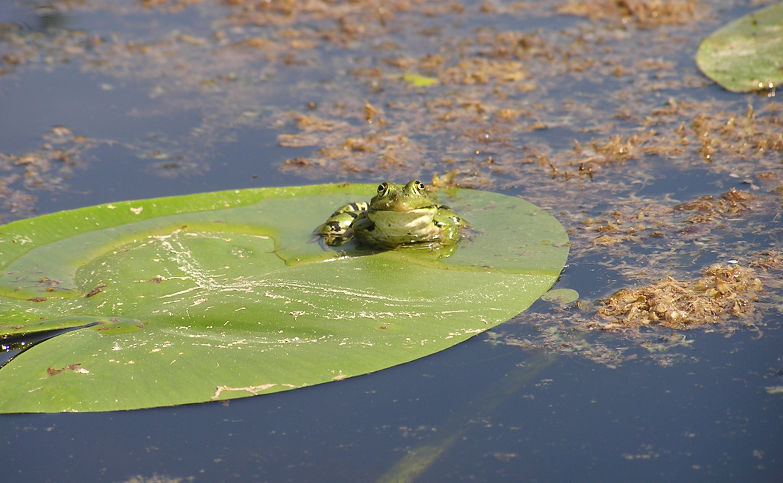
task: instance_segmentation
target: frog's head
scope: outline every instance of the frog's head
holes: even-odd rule
[[[378,186],[377,193],[372,199],[370,203],[370,209],[377,211],[388,211],[405,212],[418,209],[435,207],[436,203],[431,200],[425,193],[425,186],[420,180],[413,180],[404,185],[385,182]]]

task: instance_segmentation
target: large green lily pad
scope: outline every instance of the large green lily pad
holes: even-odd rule
[[[772,89],[783,82],[783,2],[754,12],[728,24],[713,33],[702,41],[696,56],[696,62],[704,74],[730,91],[743,92]]]
[[[471,222],[471,233],[452,256],[440,259],[422,251],[367,252],[348,245],[339,250],[325,249],[312,238],[312,230],[337,207],[348,201],[369,199],[376,185],[349,184],[239,190],[99,205],[22,220],[0,227],[0,336],[89,325],[34,345],[0,369],[0,412],[110,411],[219,400],[287,390],[369,373],[443,350],[511,318],[528,307],[555,282],[568,256],[568,237],[560,224],[545,211],[520,198],[462,188],[436,195]]]

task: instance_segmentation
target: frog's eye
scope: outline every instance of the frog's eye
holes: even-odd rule
[[[380,194],[384,193],[386,190],[388,186],[388,183],[384,182],[378,186],[377,191]]]
[[[410,190],[413,194],[420,194],[425,189],[425,185],[420,181],[418,180],[414,180],[410,182],[409,182],[406,188]]]

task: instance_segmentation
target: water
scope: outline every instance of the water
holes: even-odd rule
[[[0,161],[2,221],[105,202],[237,188],[351,180],[405,179],[458,169],[458,182],[525,197],[547,208],[570,230],[572,253],[558,286],[577,289],[586,302],[669,275],[691,281],[708,265],[737,257],[746,265],[756,251],[783,248],[777,187],[783,184],[780,151],[737,153],[737,146],[775,131],[775,124],[760,125],[749,138],[726,138],[711,163],[702,158],[693,120],[700,113],[725,125],[731,114],[742,120],[750,103],[760,119],[774,117],[780,99],[728,93],[701,77],[690,59],[700,38],[724,23],[753,9],[752,2],[703,2],[704,17],[681,25],[645,26],[612,15],[596,20],[554,12],[557,3],[538,2],[529,8],[488,13],[469,1],[462,13],[435,3],[404,12],[391,2],[382,23],[370,5],[350,10],[342,21],[328,13],[275,17],[259,27],[252,14],[205,2],[178,12],[96,0],[74,8],[54,2],[60,13],[34,9],[27,2],[8,2],[0,7],[0,22],[6,22],[0,52],[24,59],[0,74],[0,153],[9,156],[36,155],[36,164]],[[557,309],[541,301],[510,322],[441,353],[378,373],[295,391],[218,403],[105,414],[0,415],[0,479],[4,481],[119,481],[152,479],[314,481],[395,479],[405,469],[423,480],[778,481],[783,473],[783,399],[775,388],[783,385],[779,271],[771,274],[751,328],[741,324],[674,333],[662,328],[642,329],[639,334],[586,330],[578,308]],[[701,233],[683,232],[685,215],[667,208],[707,193],[718,197],[733,187],[755,194],[750,211],[720,216]],[[636,238],[603,247],[584,220],[611,217],[614,210],[632,213],[646,210],[662,225],[645,224]],[[639,135],[632,157],[606,161],[600,147],[613,137]],[[442,86],[418,90],[394,79],[405,71],[441,77]],[[517,44],[485,40],[510,30],[529,34],[523,54],[502,53]],[[524,74],[512,82],[496,77],[517,54]],[[316,141],[297,147],[284,146],[280,134],[311,135]],[[312,114],[332,126],[312,132],[296,119]],[[365,100],[377,109],[383,122],[366,122]],[[346,150],[346,138],[360,139],[370,151]],[[580,161],[595,170],[593,179],[577,174]],[[264,38],[263,48],[241,46],[247,38]],[[67,163],[51,156],[55,148],[69,151]],[[459,61],[499,61],[479,68]],[[682,122],[688,132],[684,144],[676,132]],[[296,157],[305,164],[284,165]]]
[[[235,401],[227,405],[213,404],[109,414],[24,415],[3,416],[5,481],[44,481],[48,479],[95,481],[120,480],[136,474],[190,475],[209,482],[218,479],[250,479],[330,481],[336,478],[368,479],[384,473],[411,448],[438,442],[456,427],[464,431],[457,442],[422,475],[422,479],[467,479],[517,481],[521,478],[559,480],[625,481],[630,480],[733,480],[751,477],[758,481],[775,481],[779,472],[779,436],[772,429],[780,426],[779,396],[766,394],[764,386],[781,383],[779,347],[772,336],[758,341],[741,336],[728,340],[719,335],[702,336],[687,354],[688,360],[664,369],[639,360],[610,370],[580,359],[561,357],[538,373],[532,381],[485,414],[473,404],[477,394],[534,356],[507,347],[487,345],[483,336],[431,357],[371,375],[307,389]]]

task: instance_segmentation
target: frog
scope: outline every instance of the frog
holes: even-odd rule
[[[342,245],[354,239],[359,246],[373,249],[386,250],[402,247],[426,247],[432,250],[454,247],[459,240],[463,229],[468,223],[452,209],[437,202],[428,196],[425,184],[418,180],[412,180],[403,185],[386,181],[378,185],[376,195],[368,202],[352,202],[340,207],[322,224],[316,230],[326,244],[333,247]]]

